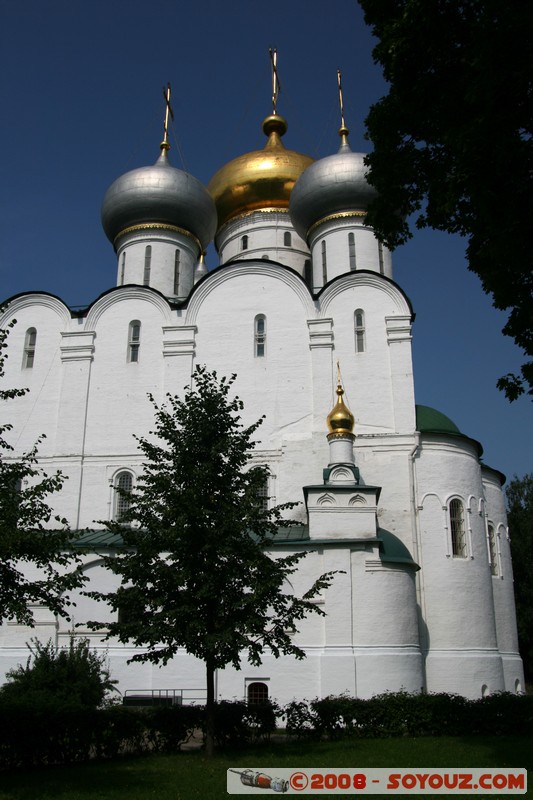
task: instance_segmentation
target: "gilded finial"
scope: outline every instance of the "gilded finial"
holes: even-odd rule
[[[168,83],[166,89],[163,87],[163,94],[165,101],[164,135],[163,140],[160,145],[161,151],[166,150],[167,152],[170,148],[170,144],[168,138],[169,117],[174,121],[174,115],[170,104],[171,88],[170,82]]]
[[[327,418],[328,432],[328,439],[344,436],[349,436],[353,437],[353,429],[355,421],[354,417],[344,402],[344,390],[342,384],[339,360],[337,362],[337,386],[336,391],[337,397],[337,401]]]
[[[345,125],[343,100],[341,70],[337,69],[338,88],[339,96],[339,100],[341,120],[341,125],[339,129],[339,134],[341,137],[342,144],[347,144],[347,137],[349,133],[349,129]]]
[[[277,99],[281,87],[280,84],[277,69],[277,49],[270,48],[269,53],[271,62],[272,78],[272,99],[273,115],[277,115]]]

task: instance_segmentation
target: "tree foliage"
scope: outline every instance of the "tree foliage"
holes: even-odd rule
[[[14,448],[6,439],[13,426],[4,422],[0,427],[0,622],[4,619],[16,619],[20,624],[33,625],[32,604],[43,604],[55,613],[66,616],[68,602],[63,593],[83,582],[81,574],[71,567],[77,561],[70,546],[72,536],[66,520],[54,514],[48,503],[49,496],[59,491],[64,483],[61,472],[48,476],[37,466],[38,447],[44,436],[39,439],[31,450],[17,457],[13,457]],[[4,373],[8,335],[14,321],[5,329],[0,329],[0,379]],[[2,388],[0,392],[0,403],[25,395],[28,390]]]
[[[515,597],[520,650],[524,663],[526,679],[530,681],[533,679],[533,519],[533,472],[521,478],[515,477],[509,484],[506,491],[513,563]]]
[[[417,227],[429,227],[467,237],[468,267],[480,277],[484,291],[491,294],[496,308],[511,311],[503,332],[512,337],[528,357],[533,356],[533,283],[531,244],[533,145],[532,64],[533,56],[533,5],[516,0],[387,0],[360,0],[366,19],[378,41],[373,53],[390,85],[388,94],[371,107],[367,120],[368,134],[373,143],[373,153],[368,156],[369,180],[380,193],[369,209],[368,220],[392,249],[412,236],[406,218],[415,213]],[[508,374],[497,382],[511,401],[526,391],[533,395],[533,360],[524,362],[520,375]]]
[[[50,639],[46,644],[34,639],[28,646],[30,655],[25,666],[21,665],[7,672],[7,681],[0,689],[0,701],[21,701],[25,704],[41,705],[46,703],[91,708],[101,707],[114,687],[115,681],[111,680],[106,664],[106,657],[91,649],[88,640],[71,637],[68,648],[57,648]]]
[[[198,366],[193,376],[193,385],[182,398],[168,395],[166,406],[155,406],[155,429],[149,438],[137,438],[144,460],[144,472],[129,498],[130,506],[123,523],[108,524],[113,531],[121,531],[127,548],[118,558],[108,558],[105,565],[121,578],[121,586],[113,593],[91,593],[121,613],[118,622],[90,623],[95,628],[107,627],[109,635],[148,649],[134,655],[132,660],[165,663],[182,648],[206,663],[208,697],[208,748],[212,733],[213,671],[231,664],[239,670],[243,653],[256,666],[266,652],[304,657],[291,634],[295,625],[309,613],[324,613],[312,600],[332,580],[332,574],[322,575],[301,598],[286,593],[285,582],[296,571],[303,552],[273,559],[264,551],[284,521],[282,514],[294,503],[265,510],[257,497],[269,473],[265,466],[250,466],[254,435],[262,420],[244,428],[240,416],[243,406],[241,399],[229,396],[235,376],[227,380]]]

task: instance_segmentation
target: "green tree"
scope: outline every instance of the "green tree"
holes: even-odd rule
[[[51,640],[46,645],[34,639],[28,646],[30,655],[25,666],[21,665],[7,672],[7,681],[0,689],[0,700],[19,701],[37,706],[48,703],[52,705],[67,705],[94,708],[102,706],[117,682],[112,680],[106,665],[106,657],[91,649],[88,640],[71,637],[68,648],[55,647]]]
[[[524,663],[526,680],[531,681],[533,677],[533,579],[532,575],[533,565],[533,472],[521,478],[516,477],[509,483],[506,492],[513,564],[515,597],[520,650]]]
[[[239,670],[243,653],[256,666],[267,648],[276,657],[286,653],[302,659],[304,653],[291,638],[292,628],[309,613],[324,614],[312,601],[332,581],[333,573],[323,574],[301,598],[285,593],[285,581],[295,572],[304,553],[271,559],[264,550],[284,522],[281,514],[294,503],[266,510],[257,498],[269,472],[264,466],[250,467],[254,434],[262,420],[244,428],[239,415],[243,407],[241,399],[229,395],[235,377],[218,379],[216,374],[197,366],[192,385],[182,397],[168,395],[166,406],[155,406],[155,429],[150,438],[137,438],[144,458],[144,473],[129,498],[129,509],[124,518],[126,525],[109,523],[109,529],[121,532],[127,549],[116,558],[106,558],[106,566],[121,578],[121,586],[113,593],[90,593],[121,613],[117,622],[89,623],[94,629],[107,628],[109,635],[148,649],[131,659],[165,664],[182,647],[205,663],[207,691],[206,718],[206,752],[212,754],[214,746],[214,671],[230,664]]]
[[[532,64],[533,58],[533,5],[516,0],[358,0],[378,42],[373,53],[390,85],[388,94],[371,107],[366,123],[374,151],[368,156],[369,180],[380,193],[369,209],[368,220],[381,238],[393,249],[411,236],[407,217],[416,213],[416,225],[466,236],[469,269],[476,273],[497,309],[510,310],[504,330],[529,357],[533,356],[533,280],[531,246],[533,143]],[[533,360],[526,360],[519,375],[509,373],[497,382],[511,401],[526,391],[533,395]]]
[[[4,619],[15,619],[22,624],[33,626],[32,604],[43,604],[56,614],[68,616],[65,592],[81,584],[83,579],[80,572],[72,568],[78,561],[71,548],[72,536],[66,520],[54,514],[47,501],[50,495],[59,491],[64,483],[61,472],[48,476],[38,466],[38,446],[44,437],[40,438],[31,450],[18,457],[13,456],[13,448],[6,439],[13,426],[4,422],[0,427],[0,622]],[[0,379],[4,374],[8,333],[15,323],[14,321],[4,329],[0,329]],[[27,389],[4,389],[0,390],[0,403],[23,396]]]

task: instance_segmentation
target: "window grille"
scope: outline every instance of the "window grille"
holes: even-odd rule
[[[292,243],[292,239],[291,234],[289,231],[285,231],[287,232],[284,232],[284,246],[289,247],[290,247]]]
[[[489,553],[491,573],[493,576],[497,576],[499,574],[498,565],[498,559],[496,541],[496,536],[493,524],[488,524]]]
[[[266,317],[263,315],[256,315],[254,322],[254,351],[255,357],[260,358],[265,357],[266,345]]]
[[[26,330],[23,359],[23,367],[27,369],[33,368],[35,359],[36,339],[37,334],[36,329],[32,327]]]
[[[145,251],[143,283],[144,286],[148,286],[150,282],[151,263],[152,249],[151,245],[147,245]]]
[[[127,471],[123,471],[118,474],[115,480],[114,505],[114,520],[121,522],[131,506],[130,496],[133,486],[133,477],[131,473]]]
[[[266,476],[262,486],[258,488],[257,492],[257,496],[258,500],[260,506],[263,511],[267,511],[269,506],[269,485],[268,476]]]
[[[462,500],[455,498],[450,501],[449,507],[452,555],[455,557],[465,558],[467,554],[466,551],[466,534],[464,508]]]
[[[324,286],[327,282],[327,261],[326,246],[326,242],[323,240],[321,244],[322,266],[323,282]]]
[[[356,271],[356,259],[355,240],[354,233],[350,232],[348,235],[349,257],[349,267],[351,271]]]
[[[140,341],[140,336],[141,324],[139,320],[135,320],[130,323],[129,327],[128,346],[128,361],[132,363],[136,363],[139,361]]]
[[[355,345],[355,353],[361,353],[365,351],[365,328],[364,311],[361,309],[357,309],[354,313],[354,323]]]
[[[258,705],[267,702],[269,697],[267,684],[263,682],[253,682],[247,685],[247,701],[249,705]]]

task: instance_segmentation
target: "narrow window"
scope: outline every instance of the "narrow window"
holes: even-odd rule
[[[174,295],[179,296],[180,290],[180,250],[176,249],[175,253],[174,274]]]
[[[307,285],[312,289],[312,274],[311,263],[310,259],[306,259],[304,263],[304,279]]]
[[[454,497],[450,502],[449,507],[452,556],[466,558],[466,534],[464,508],[462,501]]]
[[[128,511],[131,503],[130,496],[133,486],[133,477],[131,473],[127,471],[123,471],[116,476],[114,486],[114,509],[113,516],[114,520],[119,522],[123,520],[125,515]]]
[[[292,240],[291,233],[287,231],[285,232],[284,233],[284,246],[289,247],[290,247],[292,243]]]
[[[260,507],[263,511],[267,511],[269,506],[269,480],[267,475],[264,480],[263,484],[258,488],[257,493],[258,502]]]
[[[327,282],[327,265],[326,246],[326,242],[323,240],[321,244],[322,265],[323,281],[324,286]]]
[[[489,553],[491,573],[494,576],[498,576],[499,572],[495,530],[493,525],[489,523],[488,527],[489,549]]]
[[[251,682],[247,688],[247,701],[249,705],[257,705],[268,702],[268,686],[263,682]]]
[[[248,249],[248,242],[249,238],[248,235],[243,235],[241,239],[241,250],[244,251]]]
[[[141,324],[139,320],[130,321],[128,340],[128,362],[137,363],[139,359],[140,341],[140,336]]]
[[[152,251],[152,246],[148,245],[145,250],[144,270],[143,281],[143,286],[148,286],[150,282],[151,261]]]
[[[126,253],[125,250],[122,254],[121,265],[120,281],[120,285],[124,285],[125,275],[125,269]]]
[[[351,271],[356,271],[356,258],[355,243],[355,239],[354,235],[351,231],[348,235],[349,259],[349,267]]]
[[[256,315],[254,322],[254,353],[255,357],[261,358],[265,356],[266,338],[266,317],[263,315]]]
[[[364,311],[361,309],[357,309],[354,313],[354,323],[355,345],[355,353],[361,353],[365,351],[365,330]]]
[[[379,268],[380,274],[384,274],[384,266],[383,247],[382,243],[378,241],[378,248]]]
[[[23,357],[23,368],[30,369],[34,366],[36,342],[36,337],[37,333],[35,328],[31,327],[26,332]]]

